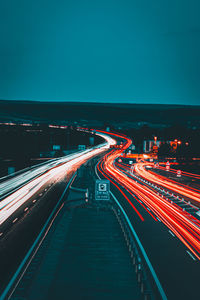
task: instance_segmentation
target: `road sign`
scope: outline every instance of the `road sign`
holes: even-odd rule
[[[8,167],[8,175],[14,174],[15,172],[15,167],[10,167],[12,166]]]
[[[177,177],[181,177],[182,173],[182,171],[181,170],[177,170]]]
[[[78,145],[78,150],[85,150],[86,149],[86,145]]]
[[[59,145],[53,145],[53,150],[60,150],[61,148],[61,146]]]
[[[110,199],[110,181],[108,180],[96,180],[95,189],[95,200],[104,200],[109,201]]]

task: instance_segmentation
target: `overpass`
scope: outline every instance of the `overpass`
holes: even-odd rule
[[[156,293],[154,289],[154,284],[143,264],[143,260],[140,255],[127,223],[124,219],[123,214],[113,201],[95,201],[94,196],[95,179],[94,174],[94,166],[96,160],[89,164],[81,167],[81,172],[75,174],[71,183],[69,192],[63,195],[62,204],[51,224],[44,232],[36,244],[30,252],[30,254],[14,275],[0,299],[49,299],[115,299],[138,300],[143,299],[147,300],[160,299],[159,295],[155,298]]]

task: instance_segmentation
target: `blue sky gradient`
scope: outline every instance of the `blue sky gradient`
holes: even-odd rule
[[[36,100],[45,101],[81,101],[104,102],[147,103],[168,104],[200,104],[200,0],[169,0],[165,1],[159,0],[103,0],[99,1],[91,0],[84,1],[80,0],[9,0],[0,2],[0,37],[1,41],[0,54],[0,99]]]

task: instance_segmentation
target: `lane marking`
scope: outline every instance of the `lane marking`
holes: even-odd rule
[[[172,232],[169,230],[168,230],[170,234],[174,237],[176,236],[172,233],[174,232]]]
[[[193,260],[196,261],[196,258],[189,252],[191,251],[186,250],[186,251]]]

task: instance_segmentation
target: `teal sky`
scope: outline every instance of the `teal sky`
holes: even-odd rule
[[[0,99],[6,99],[58,101],[87,101],[149,103],[200,104],[200,0],[99,0],[7,0],[0,2]]]

